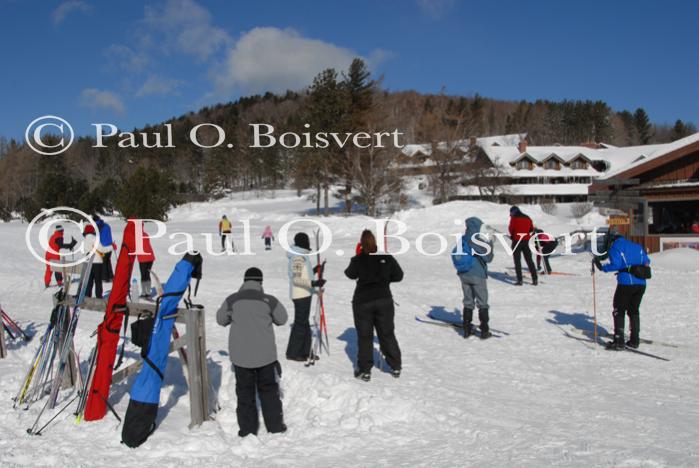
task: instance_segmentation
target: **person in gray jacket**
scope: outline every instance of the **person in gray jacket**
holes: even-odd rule
[[[256,396],[259,396],[265,427],[269,433],[286,432],[277,376],[281,376],[281,367],[277,360],[277,352],[273,325],[281,326],[287,322],[288,316],[285,307],[273,296],[264,293],[262,286],[263,274],[258,268],[249,268],[245,273],[244,282],[239,291],[229,296],[223,303],[217,312],[217,323],[222,326],[230,325],[229,342],[229,355],[236,377],[237,417],[239,428],[238,436],[244,437],[250,434],[257,435],[259,424]]]
[[[493,260],[493,248],[492,241],[487,241],[486,237],[480,233],[483,221],[476,217],[470,217],[465,220],[466,228],[465,234],[461,238],[461,246],[463,255],[457,255],[453,257],[463,292],[463,318],[464,338],[471,336],[474,330],[471,323],[473,319],[473,311],[476,305],[479,309],[480,337],[486,339],[492,336],[489,327],[489,311],[487,281],[487,264]]]

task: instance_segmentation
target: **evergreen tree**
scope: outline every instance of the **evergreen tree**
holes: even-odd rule
[[[644,145],[649,143],[652,136],[651,131],[651,127],[650,120],[646,112],[643,108],[638,108],[634,114],[634,122],[635,128],[639,143]]]
[[[116,207],[124,218],[131,218],[154,219],[163,221],[167,220],[167,210],[174,205],[175,188],[170,177],[161,171],[139,167],[123,184],[116,198]]]

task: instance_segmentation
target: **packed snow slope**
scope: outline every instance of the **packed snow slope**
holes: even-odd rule
[[[131,450],[120,444],[120,426],[110,413],[101,421],[76,425],[72,416],[64,412],[39,438],[25,433],[40,409],[39,403],[26,411],[12,409],[12,401],[39,341],[12,343],[8,358],[0,361],[0,466],[397,466],[699,466],[699,347],[696,336],[699,271],[695,252],[660,254],[642,305],[642,337],[674,345],[642,345],[641,350],[668,358],[670,363],[629,352],[609,352],[585,339],[574,327],[592,329],[593,303],[589,253],[552,257],[553,269],[570,275],[544,277],[538,287],[510,285],[511,259],[499,245],[489,279],[492,327],[501,332],[491,340],[463,339],[457,330],[418,323],[414,317],[432,313],[459,321],[462,291],[447,253],[430,256],[416,252],[416,239],[427,231],[447,236],[450,249],[467,216],[479,216],[494,229],[505,230],[509,207],[481,202],[456,202],[398,213],[395,217],[406,223],[410,252],[398,257],[406,278],[392,287],[396,304],[396,333],[403,352],[404,372],[399,380],[375,367],[370,384],[352,378],[357,341],[350,308],[354,284],[342,275],[362,229],[375,226],[372,220],[362,216],[317,218],[310,216],[312,205],[292,192],[279,192],[261,199],[237,198],[179,207],[171,212],[168,230],[192,233],[199,248],[206,248],[201,232],[215,235],[218,220],[225,212],[233,222],[236,247],[244,246],[241,219],[250,220],[252,256],[206,256],[198,301],[205,306],[209,372],[220,408],[211,421],[190,430],[188,390],[178,359],[170,355],[156,431],[142,448]],[[283,374],[281,382],[288,433],[269,436],[262,427],[259,437],[237,438],[235,382],[227,354],[227,330],[216,325],[215,312],[226,296],[237,290],[247,267],[256,266],[264,270],[266,291],[279,297],[293,316],[288,290],[286,255],[277,242],[271,252],[265,252],[260,237],[264,226],[270,223],[276,234],[284,223],[304,215],[307,223],[295,225],[290,232],[314,229],[309,220],[322,220],[333,232],[333,245],[326,253],[326,302],[331,354],[311,368],[284,359],[290,324],[277,328],[276,337]],[[0,223],[0,303],[9,314],[38,336],[47,328],[52,291],[43,291],[43,266],[24,248],[25,223]],[[599,328],[610,331],[614,275],[596,274]],[[83,311],[75,344],[83,360],[87,359],[101,314]],[[557,234],[581,228],[576,220],[543,214],[537,207],[522,207],[539,226]],[[176,242],[165,237],[152,241],[158,258],[154,270],[166,279],[179,257],[166,252]],[[129,382],[113,386],[110,401],[123,417],[128,401]],[[431,234],[422,237],[427,254],[439,250],[439,238]],[[117,240],[124,223],[111,219]],[[600,217],[587,216],[585,223],[603,223]],[[388,246],[394,252],[401,246],[393,239]],[[138,357],[133,346],[128,354],[130,362]],[[685,259],[694,254],[694,269]],[[72,397],[67,390],[59,401]]]

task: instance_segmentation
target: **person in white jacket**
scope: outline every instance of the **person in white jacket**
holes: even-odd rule
[[[301,232],[294,237],[294,243],[287,255],[289,261],[288,270],[290,285],[290,295],[294,305],[294,321],[290,335],[286,353],[286,359],[296,361],[305,361],[309,358],[311,351],[312,338],[309,320],[312,298],[313,294],[324,285],[325,280],[321,279],[317,280],[312,279],[316,269],[312,267],[308,254],[310,250],[310,241],[308,235]]]
[[[83,235],[85,240],[84,245],[85,252],[89,255],[96,246],[96,250],[94,254],[94,258],[87,285],[86,293],[86,297],[92,297],[94,288],[94,296],[101,299],[103,295],[103,257],[106,250],[101,246],[99,238],[96,234],[93,225],[87,224],[84,229]]]

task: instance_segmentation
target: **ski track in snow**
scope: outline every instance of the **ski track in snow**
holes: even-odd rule
[[[397,258],[406,272],[404,282],[394,285],[397,336],[403,352],[404,372],[398,381],[376,367],[368,384],[352,377],[356,343],[350,304],[354,284],[342,275],[350,257],[334,255],[337,248],[351,253],[363,227],[373,227],[373,221],[364,217],[322,219],[333,230],[334,244],[328,253],[326,300],[331,353],[311,368],[283,359],[290,326],[276,328],[278,352],[283,368],[282,386],[287,434],[268,435],[261,420],[260,437],[237,438],[235,383],[227,354],[227,330],[215,324],[215,311],[226,296],[239,288],[245,268],[255,265],[264,270],[266,291],[279,297],[294,317],[288,294],[286,253],[276,244],[272,252],[264,252],[259,236],[267,223],[275,229],[312,207],[287,190],[268,200],[227,200],[179,207],[172,212],[168,228],[194,233],[215,231],[219,216],[226,212],[234,223],[236,246],[243,245],[239,219],[250,219],[254,257],[204,257],[204,274],[197,301],[206,305],[209,372],[221,409],[212,420],[189,431],[189,404],[186,382],[175,354],[169,358],[156,431],[142,447],[133,451],[120,444],[121,427],[110,413],[101,421],[76,425],[68,410],[39,436],[26,435],[44,400],[27,410],[12,409],[12,402],[50,316],[51,292],[42,290],[43,267],[24,248],[25,223],[1,223],[0,303],[10,315],[37,335],[30,343],[10,343],[9,358],[0,361],[0,466],[9,466],[277,466],[505,466],[699,466],[699,370],[696,334],[699,270],[679,273],[666,266],[655,270],[642,304],[642,337],[673,343],[681,347],[642,346],[643,350],[672,359],[667,363],[626,352],[608,352],[576,333],[566,336],[572,325],[592,327],[592,304],[588,254],[552,258],[553,268],[580,275],[543,277],[541,286],[511,287],[502,275],[512,260],[498,247],[490,281],[491,326],[509,334],[487,340],[463,339],[456,330],[417,323],[413,317],[433,311],[439,316],[458,320],[462,290],[447,256],[424,257],[414,252],[414,240],[421,231],[437,231],[449,237],[463,229],[453,221],[473,214],[499,229],[506,227],[508,207],[479,202],[458,202],[396,214],[410,226],[411,253]],[[611,300],[615,285],[614,275],[597,274],[597,308],[600,325],[611,330]],[[84,362],[94,342],[90,335],[101,319],[101,314],[82,311],[75,346]],[[542,214],[537,207],[524,210],[542,227],[557,233],[578,229],[568,219]],[[165,255],[171,241],[153,239],[157,257],[154,269],[164,281],[179,258]],[[113,387],[109,399],[121,416],[125,415],[131,379]],[[112,221],[118,243],[124,223]],[[426,238],[427,251],[439,248],[434,238]],[[59,399],[59,408],[72,397],[66,390]],[[127,364],[138,356],[132,347]]]

